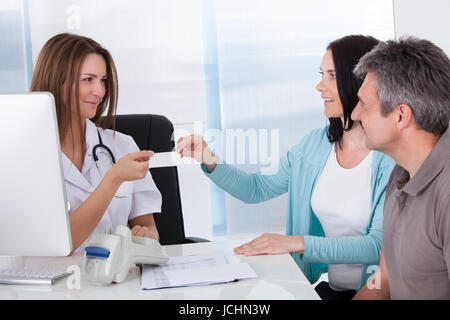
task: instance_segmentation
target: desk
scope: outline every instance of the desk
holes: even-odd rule
[[[229,262],[247,262],[254,270],[258,274],[258,278],[242,280],[236,282],[203,286],[174,288],[151,290],[141,290],[140,272],[137,267],[131,268],[126,281],[120,284],[113,284],[106,286],[97,286],[86,283],[81,279],[80,289],[69,289],[67,277],[59,280],[52,286],[4,285],[0,285],[0,299],[12,299],[16,300],[27,299],[37,299],[41,300],[54,299],[62,300],[93,299],[122,299],[187,300],[279,300],[290,300],[295,299],[316,300],[320,299],[311,285],[289,254],[279,255],[270,255],[247,257],[234,254],[233,248],[243,243],[243,240],[224,240],[224,241],[177,245],[164,246],[166,254],[170,256],[188,255],[220,251],[224,253]],[[72,265],[78,265],[82,259],[82,255],[67,257],[52,258],[30,257],[0,258],[0,268],[11,268],[16,267],[32,269],[66,269]]]

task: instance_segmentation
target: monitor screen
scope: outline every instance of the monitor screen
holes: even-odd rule
[[[60,144],[54,99],[50,93],[25,93],[23,94],[0,94],[0,148],[1,152],[0,163],[0,255],[15,256],[67,256],[72,250],[72,243],[63,172],[62,168]]]

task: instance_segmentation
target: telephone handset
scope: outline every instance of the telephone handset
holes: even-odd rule
[[[86,255],[83,268],[84,275],[88,281],[104,285],[112,283],[110,282],[122,283],[126,279],[129,269],[132,264],[149,264],[162,265],[166,264],[169,258],[165,253],[159,242],[150,238],[138,237],[132,236],[129,228],[122,225],[116,226],[115,233],[99,233],[92,236],[86,249]]]

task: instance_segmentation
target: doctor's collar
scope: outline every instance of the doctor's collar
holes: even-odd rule
[[[89,156],[92,156],[92,150],[95,145],[98,144],[98,129],[96,125],[91,121],[88,119],[86,119],[86,138],[85,136],[87,149],[86,151]]]

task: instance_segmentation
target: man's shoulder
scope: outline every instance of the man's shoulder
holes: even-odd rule
[[[439,193],[439,197],[444,201],[446,200],[448,203],[450,196],[450,159],[449,157],[446,164],[441,172],[438,177],[437,182],[436,189]]]
[[[440,156],[443,162],[442,170],[437,177],[437,188],[440,192],[440,196],[448,198],[450,194],[450,148],[449,150],[450,144],[450,127],[442,138],[444,142],[440,146],[441,149]]]
[[[435,186],[434,190],[441,196],[446,197],[450,195],[450,157],[449,157],[439,173],[436,177],[435,182],[434,180]]]
[[[448,242],[450,238],[449,233],[450,235],[450,159],[448,159],[446,164],[441,172],[437,178],[435,190],[435,196],[434,198],[436,202],[434,206],[435,210],[435,226],[439,237],[443,243],[447,241]]]

